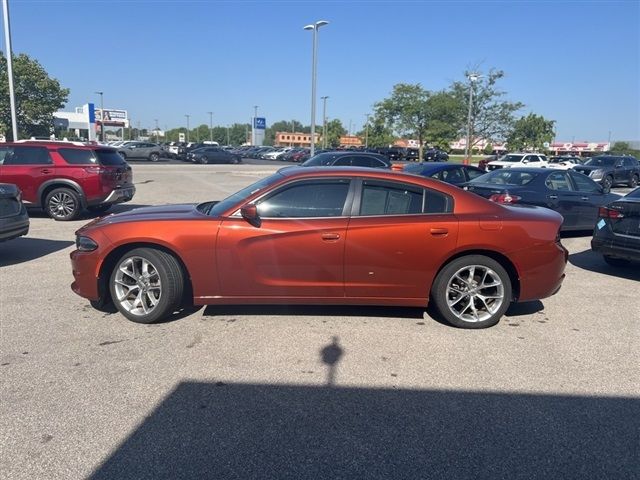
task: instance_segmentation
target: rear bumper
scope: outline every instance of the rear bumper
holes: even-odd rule
[[[561,243],[553,242],[530,248],[512,255],[512,258],[518,269],[520,285],[520,291],[517,301],[524,301],[537,300],[549,297],[557,293],[561,288],[565,275],[565,269],[568,259],[568,252]]]
[[[0,242],[8,241],[28,234],[30,223],[25,209],[24,213],[18,216],[5,218],[0,219]]]
[[[115,204],[120,203],[127,202],[131,200],[135,194],[136,190],[135,186],[131,185],[126,187],[117,188],[111,191],[107,197],[103,199],[95,200],[88,202],[88,206],[92,206],[102,204]]]
[[[640,239],[636,239],[627,237],[620,239],[616,237],[606,237],[604,238],[594,237],[591,242],[591,246],[592,250],[606,256],[635,261],[640,261]]]

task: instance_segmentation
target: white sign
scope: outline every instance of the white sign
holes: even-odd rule
[[[185,142],[186,139],[185,134],[185,133],[180,132],[179,135],[179,142]]]

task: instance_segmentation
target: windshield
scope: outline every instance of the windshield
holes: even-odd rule
[[[636,188],[636,189],[626,195],[626,198],[629,198],[640,199],[640,188]]]
[[[314,156],[303,163],[302,166],[308,167],[315,166],[324,166],[331,165],[336,156],[335,154],[326,153],[322,153]]]
[[[611,157],[595,157],[585,162],[585,165],[592,166],[615,166],[616,160],[618,159]]]
[[[509,154],[511,155],[506,155],[500,158],[499,160],[505,162],[521,162],[524,155],[515,155]]]
[[[221,201],[212,205],[211,201],[198,206],[198,210],[211,216],[218,216],[220,215],[233,206],[242,202],[255,193],[282,179],[282,175],[276,172],[275,174],[260,180],[244,188]]]
[[[496,170],[477,177],[470,181],[470,183],[481,184],[508,185],[514,185],[519,186],[526,185],[532,181],[538,174],[517,169],[499,169],[501,170]]]

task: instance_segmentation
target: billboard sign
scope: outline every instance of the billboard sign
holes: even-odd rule
[[[123,127],[128,126],[128,115],[126,110],[110,109],[104,109],[104,124],[107,126],[118,126]],[[96,123],[103,123],[103,111],[99,108],[95,108]]]
[[[254,120],[254,128],[263,130],[266,129],[266,119],[263,117],[255,117]]]

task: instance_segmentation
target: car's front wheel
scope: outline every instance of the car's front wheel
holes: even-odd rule
[[[510,278],[503,266],[494,259],[480,255],[470,255],[453,260],[442,269],[436,278],[431,293],[431,297],[437,309],[446,320],[453,325],[460,328],[475,329],[485,328],[497,324],[508,308],[512,299],[512,288]]]
[[[628,185],[629,187],[634,188],[638,186],[639,180],[639,175],[635,174],[633,175],[632,175]]]
[[[118,310],[128,319],[134,322],[149,324],[165,319],[174,312],[182,300],[184,279],[181,267],[173,256],[163,251],[150,248],[139,248],[128,252],[119,259],[111,275],[109,284],[112,301]]]
[[[61,187],[51,190],[46,196],[44,202],[44,208],[47,214],[53,219],[61,221],[67,221],[72,220],[78,217],[81,211],[80,197],[73,189]]]

